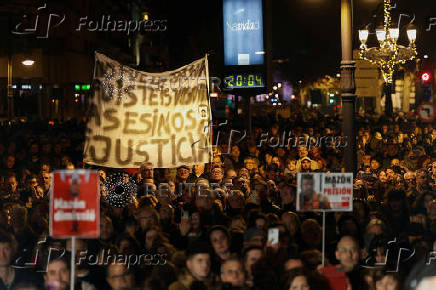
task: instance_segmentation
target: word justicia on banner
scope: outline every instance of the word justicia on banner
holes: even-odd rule
[[[92,108],[87,127],[87,133],[84,152],[84,162],[89,164],[117,168],[137,168],[144,162],[153,162],[157,168],[170,168],[177,167],[183,164],[188,165],[211,162],[210,127],[210,107],[207,92],[207,59],[203,58],[176,70],[157,74],[137,71],[122,65],[115,61],[97,52],[94,76],[94,95],[92,101]],[[202,84],[185,82],[181,90],[172,90],[168,87],[172,80],[179,82],[185,78],[205,79]],[[168,79],[168,83],[163,87],[159,84],[153,85],[146,82],[151,78]]]

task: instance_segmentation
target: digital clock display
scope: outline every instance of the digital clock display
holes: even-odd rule
[[[239,74],[234,74],[228,75],[225,77],[224,82],[226,88],[257,88],[264,87],[265,85],[263,75],[258,73],[251,73],[253,74],[245,73],[237,73]]]

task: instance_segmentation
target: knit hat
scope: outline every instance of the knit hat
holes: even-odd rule
[[[211,246],[207,243],[201,240],[196,240],[190,244],[186,252],[186,258],[188,259],[197,254],[210,254],[212,253]]]

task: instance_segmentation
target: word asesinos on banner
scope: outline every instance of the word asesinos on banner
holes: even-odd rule
[[[197,118],[197,112],[192,109],[184,112],[160,111],[156,109],[151,113],[143,113],[132,111],[126,111],[123,116],[119,116],[117,110],[114,108],[108,108],[102,114],[106,126],[101,127],[104,132],[109,132],[121,129],[122,134],[128,134],[152,136],[165,136],[181,132],[187,130],[193,130],[200,134],[204,133],[204,126],[208,125],[208,120],[203,119],[203,120]],[[101,121],[97,115],[94,116],[94,118],[96,125],[100,125]],[[100,114],[100,112],[93,112],[96,114]]]

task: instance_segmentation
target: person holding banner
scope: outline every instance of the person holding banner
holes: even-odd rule
[[[301,179],[300,198],[299,196],[300,208],[302,210],[327,209],[330,209],[329,199],[320,193],[317,193],[314,189],[314,176],[311,174],[302,174]]]

